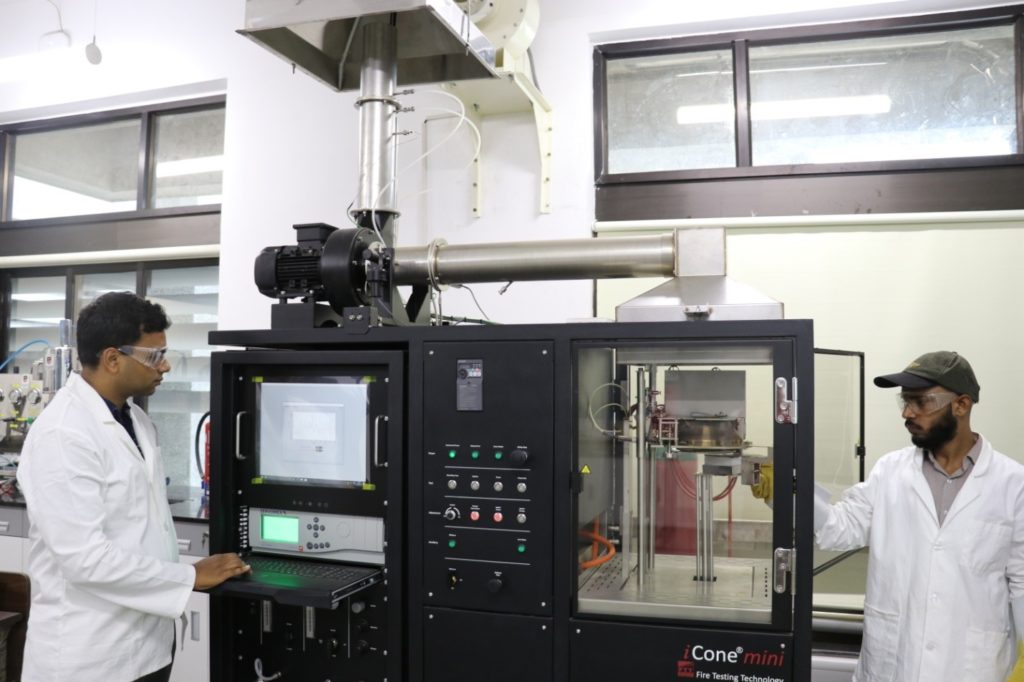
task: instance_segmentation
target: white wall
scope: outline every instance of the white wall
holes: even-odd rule
[[[92,0],[62,0],[63,27],[71,35],[71,48],[46,54],[39,51],[39,39],[44,33],[58,29],[58,16],[53,6],[42,0],[0,0],[0,123],[134,105],[157,100],[222,91],[230,56],[239,38],[232,33],[241,20],[243,9],[237,0],[97,0],[95,28],[96,42],[103,54],[101,65],[93,66],[85,59],[84,47],[92,40],[94,29]]]

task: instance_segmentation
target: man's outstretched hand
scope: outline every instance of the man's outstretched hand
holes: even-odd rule
[[[216,586],[233,577],[238,576],[250,571],[250,567],[244,562],[238,554],[232,553],[225,553],[210,556],[199,561],[194,566],[196,574],[194,586],[194,590],[205,590]]]

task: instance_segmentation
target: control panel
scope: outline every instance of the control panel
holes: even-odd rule
[[[424,445],[424,595],[426,604],[541,615],[550,614],[552,583],[552,528],[553,354],[550,342],[478,342],[463,344],[444,343],[426,346],[424,377]]]
[[[377,518],[310,512],[300,512],[252,508],[248,510],[249,547],[289,555],[316,555],[317,558],[382,564],[384,560],[384,530],[383,519]]]

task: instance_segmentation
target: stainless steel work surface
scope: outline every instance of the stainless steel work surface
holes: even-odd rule
[[[706,619],[769,623],[771,619],[771,565],[766,559],[716,557],[714,565],[716,582],[695,581],[696,561],[695,556],[657,555],[655,575],[647,581],[642,589],[638,587],[634,570],[626,584],[622,585],[622,555],[616,555],[613,559],[596,568],[579,591],[580,608],[590,613],[621,614],[634,613],[638,604],[642,604],[645,612],[653,616],[683,619]]]

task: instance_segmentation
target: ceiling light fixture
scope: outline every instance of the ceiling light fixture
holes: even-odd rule
[[[85,51],[86,57],[89,63],[94,65],[98,65],[101,63],[103,56],[101,51],[96,42],[97,7],[98,3],[98,0],[94,0],[94,21],[92,42],[85,46]]]
[[[751,104],[750,111],[751,121],[758,121],[883,114],[891,113],[892,99],[886,95],[862,95],[755,102]],[[731,122],[735,116],[735,108],[729,104],[717,104],[713,105],[686,105],[676,108],[676,122],[680,125]]]
[[[45,0],[55,8],[58,18],[58,30],[45,33],[39,38],[39,49],[46,50],[60,48],[68,48],[71,44],[71,36],[63,27],[62,15],[60,7],[52,0]]]

